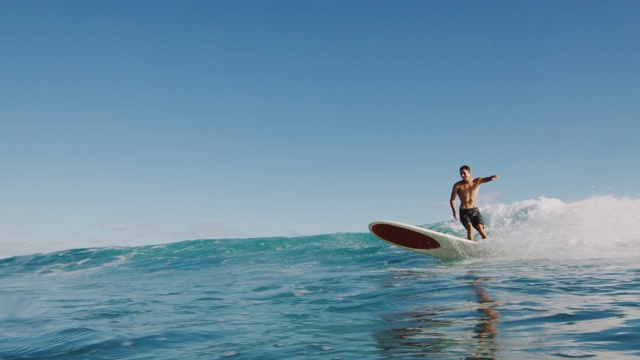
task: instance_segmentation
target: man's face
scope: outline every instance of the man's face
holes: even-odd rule
[[[466,169],[464,169],[460,171],[460,175],[463,180],[467,180],[467,179],[471,178],[471,171]]]

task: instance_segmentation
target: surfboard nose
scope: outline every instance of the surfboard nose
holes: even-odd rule
[[[370,227],[371,232],[382,239],[397,245],[408,248],[413,249],[427,250],[440,248],[441,246],[439,242],[426,234],[423,234],[400,227],[389,224],[381,223],[373,223]]]

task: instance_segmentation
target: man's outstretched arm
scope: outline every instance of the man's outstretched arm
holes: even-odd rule
[[[500,177],[499,176],[498,174],[487,177],[482,178],[481,183],[484,183],[489,182],[495,180],[496,180]]]

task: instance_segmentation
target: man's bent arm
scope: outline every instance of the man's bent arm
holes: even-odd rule
[[[457,212],[455,208],[456,191],[456,187],[454,184],[454,187],[453,187],[450,199],[450,205],[453,212],[453,216],[456,220],[457,218]]]

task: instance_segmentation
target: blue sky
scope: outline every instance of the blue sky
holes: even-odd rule
[[[74,247],[147,244],[201,238],[292,236],[351,231],[366,232],[368,223],[382,218],[423,225],[449,219],[448,197],[461,165],[468,164],[476,176],[502,175],[499,181],[483,186],[481,201],[506,203],[543,196],[572,201],[603,194],[637,198],[640,97],[640,1],[42,1],[0,1],[1,161],[0,243],[4,254],[37,252]]]

